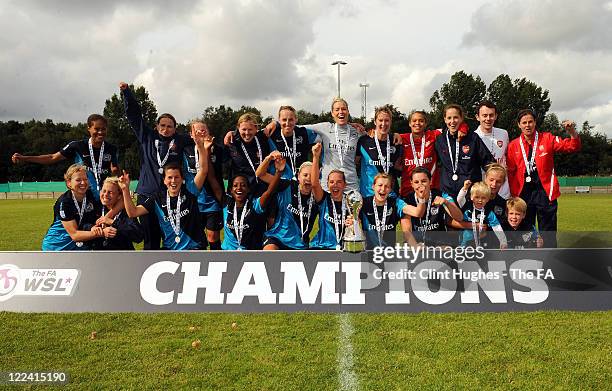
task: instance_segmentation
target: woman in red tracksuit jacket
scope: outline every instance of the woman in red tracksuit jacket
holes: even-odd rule
[[[521,198],[526,201],[528,208],[525,219],[530,225],[534,225],[537,217],[539,231],[543,233],[544,247],[556,247],[557,215],[557,199],[560,195],[559,185],[554,166],[554,154],[558,152],[567,153],[578,152],[582,146],[575,128],[575,123],[571,121],[563,121],[562,125],[572,137],[564,139],[547,132],[537,132],[536,127],[535,114],[530,110],[526,109],[520,111],[517,118],[518,125],[521,131],[521,135],[509,144],[507,152],[507,164],[510,188],[512,196]]]

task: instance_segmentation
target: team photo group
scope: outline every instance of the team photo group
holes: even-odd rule
[[[74,162],[63,175],[68,189],[55,201],[52,223],[42,241],[42,251],[91,250],[134,250],[134,243],[144,242],[144,250],[298,250],[311,249],[342,250],[346,240],[361,240],[366,249],[403,243],[413,246],[479,246],[490,249],[556,247],[558,182],[554,164],[554,154],[578,152],[582,146],[573,121],[563,121],[562,126],[570,137],[561,137],[536,128],[536,113],[526,108],[515,117],[521,135],[510,141],[506,130],[493,127],[498,114],[494,102],[484,101],[477,104],[478,129],[469,129],[461,106],[450,103],[443,110],[444,129],[428,129],[428,117],[424,111],[412,111],[408,118],[409,133],[391,133],[392,111],[386,107],[376,108],[373,129],[365,129],[361,124],[351,122],[347,101],[336,97],[330,106],[333,122],[299,126],[295,108],[281,105],[276,120],[260,128],[260,117],[245,112],[222,141],[213,138],[204,120],[192,120],[188,125],[189,134],[177,134],[177,122],[170,113],[158,116],[154,130],[146,125],[139,105],[128,84],[119,83],[126,116],[139,147],[140,165],[135,201],[130,190],[130,175],[118,166],[118,149],[106,141],[107,119],[95,113],[87,118],[88,139],[73,141],[54,154],[29,156],[13,153],[13,163],[53,164],[67,159]]]

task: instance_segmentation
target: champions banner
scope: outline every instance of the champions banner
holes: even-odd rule
[[[331,251],[296,251],[178,252],[156,251],[128,252],[0,252],[0,311],[37,312],[290,312],[300,311],[323,312],[454,312],[560,310],[612,310],[612,249],[554,249],[493,251],[474,248],[405,247],[398,245],[366,253],[354,254]]]

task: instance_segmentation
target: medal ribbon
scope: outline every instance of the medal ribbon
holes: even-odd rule
[[[98,162],[96,162],[93,149],[91,137],[88,141],[88,145],[93,173],[96,180],[96,187],[99,192],[100,188],[100,180],[102,172],[102,168],[105,142],[103,141],[100,148],[99,157]]]
[[[300,225],[302,238],[307,231],[309,227],[309,221],[311,214],[313,202],[314,197],[311,191],[308,203],[308,211],[306,217],[306,226],[304,229],[304,219],[303,212],[302,195],[299,189],[298,185],[298,192],[297,196],[298,200],[298,208],[300,219]]]
[[[416,167],[421,166],[423,166],[424,162],[425,140],[425,135],[422,136],[421,143],[421,158],[419,159],[417,154],[416,151],[412,132],[410,135],[410,142],[413,155],[413,163],[414,163]],[[450,150],[450,145],[449,147],[449,152]]]
[[[181,201],[180,190],[177,198],[177,202],[175,211],[175,215],[173,217],[170,201],[171,200],[170,196],[169,191],[167,191],[166,204],[167,212],[169,221],[174,232],[177,237],[179,236],[180,232],[180,226],[181,214],[180,216]]]
[[[473,210],[473,212],[471,217],[472,229],[474,237],[475,245],[477,248],[480,244],[479,238],[479,234],[481,231],[482,225],[484,221],[485,214],[484,210],[482,210],[479,218],[479,225],[480,226],[476,227],[476,212],[477,210],[474,205]]]
[[[81,207],[79,207],[78,202],[75,197],[73,192],[71,192],[72,198],[76,209],[79,216],[79,219],[78,226],[80,226],[84,215],[87,203],[86,194],[84,196],[82,202]]]
[[[233,215],[234,231],[238,244],[239,250],[242,242],[244,227],[244,221],[247,213],[248,207],[248,199],[246,199],[245,203],[242,210],[240,218],[240,222],[238,224],[237,211],[237,205],[234,200]]]
[[[338,154],[341,168],[343,168],[344,167],[343,162],[344,152],[342,143],[340,143],[339,135],[338,126],[337,124],[334,124],[334,130],[335,140],[338,147]],[[348,127],[348,125],[346,129],[347,134],[345,139],[345,143],[348,151],[348,144],[350,137],[350,131]]]
[[[338,244],[340,244],[342,238],[342,234],[344,231],[344,222],[346,215],[346,207],[345,203],[344,196],[342,197],[341,210],[341,220],[342,221],[338,222],[338,217],[337,210],[335,205],[335,201],[332,199],[330,194],[330,199],[332,206],[333,212],[333,216],[335,232],[335,236]]]
[[[383,209],[382,222],[379,217],[377,211],[377,207],[374,196],[372,202],[373,206],[373,210],[375,219],[375,223],[378,239],[379,245],[382,246],[382,236],[385,230],[385,227],[387,215],[387,199],[385,202]]]
[[[375,136],[374,138],[379,158],[379,161],[381,161],[384,173],[389,173],[390,163],[391,158],[390,155],[390,143],[389,138],[387,138],[386,145],[386,157],[384,157],[383,158],[379,140],[378,139],[378,133],[376,129],[375,130]]]
[[[249,155],[247,150],[244,144],[244,142],[241,142],[241,146],[246,158],[254,173],[256,172],[256,169],[250,156]],[[257,137],[254,137],[255,140],[258,152],[258,162],[257,166],[261,165],[262,153],[261,146],[259,141]],[[259,181],[256,175],[255,176],[256,182],[258,182]]]
[[[296,135],[294,130],[292,143],[293,149],[290,149],[288,144],[284,135],[281,130],[281,136],[283,141],[285,145],[285,149],[287,152],[291,165],[294,179],[296,177],[297,173],[296,161],[297,157],[296,146]]]
[[[424,241],[426,232],[429,225],[429,221],[431,205],[432,198],[433,196],[430,190],[429,197],[427,202],[427,206],[425,219],[424,223],[422,218],[419,218],[419,221],[423,230],[423,243]],[[415,201],[418,206],[418,202],[419,203],[415,192]]]
[[[157,161],[160,169],[163,169],[163,167],[167,161],[169,156],[170,151],[173,147],[176,140],[172,139],[169,145],[163,160],[161,159],[159,149],[159,141],[157,138],[155,141],[156,155]]]
[[[538,143],[538,132],[536,131],[535,137],[532,149],[532,153],[530,159],[530,161],[527,160],[527,157],[525,149],[522,138],[521,136],[519,140],[523,159],[523,160],[525,164],[527,173],[529,176],[533,170],[534,172],[536,151]]]
[[[449,157],[453,171],[453,174],[456,175],[457,170],[458,166],[459,148],[459,139],[455,140],[455,158],[453,163],[453,160],[451,150],[449,137],[447,131],[446,135],[446,139],[449,152]]]

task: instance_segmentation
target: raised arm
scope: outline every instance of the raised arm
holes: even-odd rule
[[[286,166],[286,162],[284,157],[280,156],[281,157],[274,160],[275,169],[275,173],[272,177],[272,179],[267,188],[265,192],[261,195],[260,200],[260,204],[262,208],[266,206],[269,201],[276,190],[282,174]]]
[[[140,106],[127,83],[120,81],[119,86],[120,90],[124,98],[124,107],[125,113],[131,128],[140,142],[142,142],[144,135],[147,130],[142,115],[141,107]]]
[[[461,211],[457,205],[453,202],[448,200],[449,199],[444,199],[445,202],[442,204],[452,219],[458,222],[462,222],[463,220],[463,215]]]
[[[212,190],[214,196],[218,202],[222,202],[223,193],[223,189],[219,181],[216,176],[216,173],[209,153],[209,168],[207,176],[207,180]],[[217,155],[218,159],[219,157],[218,153]]]
[[[200,165],[195,177],[194,178],[194,182],[197,189],[201,190],[207,177],[210,166],[209,161],[210,151],[213,145],[214,137],[205,136],[196,134],[195,139],[197,146],[198,146],[199,162],[203,162]]]
[[[313,160],[311,168],[311,176],[310,174],[312,190],[315,199],[318,203],[323,199],[324,195],[324,191],[321,185],[320,178],[320,161],[322,148],[322,144],[320,142],[315,144],[312,148]]]
[[[123,197],[124,205],[128,217],[132,218],[141,216],[149,213],[145,207],[141,205],[134,205],[130,193],[129,187],[130,181],[129,175],[125,170],[123,174],[120,178],[119,185],[121,189]]]
[[[271,162],[275,161],[275,160],[283,157],[280,152],[274,149],[269,155],[265,157],[261,164],[258,167],[255,172],[256,176],[264,182],[268,184],[272,182],[274,175],[270,174],[268,171]]]
[[[555,136],[553,146],[555,152],[565,153],[569,153],[578,152],[581,148],[581,141],[579,137],[578,133],[575,128],[575,122],[568,120],[564,120],[562,123],[563,128],[570,134],[570,138],[562,138],[558,136]]]
[[[468,179],[464,181],[464,184],[457,196],[457,202],[459,206],[459,207],[463,207],[466,203],[467,199],[466,200],[468,190],[472,183],[469,179]]]
[[[57,152],[52,154],[38,155],[29,156],[27,155],[22,155],[18,153],[14,153],[12,156],[12,161],[14,164],[27,163],[34,163],[38,164],[49,165],[57,163],[66,159],[60,152]]]

